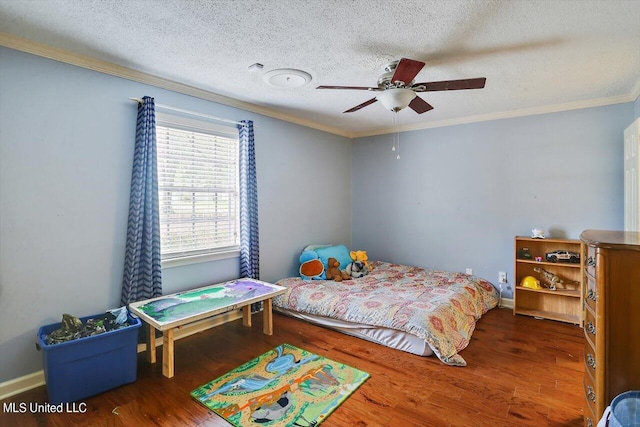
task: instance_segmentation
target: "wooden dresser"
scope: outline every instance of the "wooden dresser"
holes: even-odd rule
[[[625,391],[636,389],[640,389],[640,232],[585,230],[580,237],[583,242],[584,278],[583,282],[585,315],[584,326],[585,341],[584,354],[585,365],[584,386],[585,399],[584,416],[585,426],[596,426],[606,408],[615,396]]]

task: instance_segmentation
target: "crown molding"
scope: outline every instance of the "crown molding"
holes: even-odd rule
[[[480,122],[552,113],[603,106],[636,101],[637,95],[630,94],[625,95],[559,104],[508,111],[481,115],[469,116],[453,119],[436,121],[427,123],[401,126],[397,128],[382,128],[366,132],[352,133],[351,138],[355,138],[418,130]]]
[[[396,128],[382,128],[361,132],[351,132],[319,124],[315,122],[301,119],[292,115],[243,101],[146,73],[104,61],[81,55],[39,43],[10,34],[0,32],[0,45],[13,49],[125,79],[142,83],[225,105],[303,126],[353,139],[363,137],[457,125],[558,112],[603,106],[634,101],[640,96],[640,77],[636,82],[629,94],[612,97],[572,102],[547,106],[537,107],[444,120],[412,125],[407,125]]]
[[[147,84],[164,89],[229,106],[307,127],[350,138],[350,132],[326,126],[271,109],[247,102],[235,99],[209,91],[118,65],[105,61],[96,59],[39,43],[7,33],[0,33],[0,45],[16,50],[32,54],[87,69],[137,82]]]
[[[634,101],[640,97],[640,76],[633,87],[632,92],[631,90],[630,97],[632,98],[631,101]]]

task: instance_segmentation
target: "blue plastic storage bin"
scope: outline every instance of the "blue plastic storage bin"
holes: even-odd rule
[[[76,401],[135,381],[137,377],[137,352],[138,330],[141,326],[141,320],[128,315],[130,326],[96,335],[56,344],[46,344],[46,338],[48,334],[61,327],[61,323],[44,326],[39,329],[37,337],[38,348],[43,352],[44,370],[48,397],[51,404]],[[100,314],[81,318],[83,324],[89,319],[103,316]]]
[[[609,427],[640,427],[640,390],[636,390],[634,391],[627,391],[615,397],[611,404],[611,415],[609,419]]]

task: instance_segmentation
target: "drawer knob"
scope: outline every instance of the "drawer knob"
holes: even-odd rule
[[[587,299],[591,300],[595,302],[597,298],[596,292],[591,289],[589,289],[587,293]]]
[[[596,362],[594,357],[592,354],[588,354],[586,363],[587,365],[588,366],[594,369],[596,368]]]
[[[596,396],[594,390],[592,386],[588,386],[587,389],[587,398],[593,402],[595,403],[596,401]]]
[[[595,258],[593,256],[589,256],[587,260],[587,266],[590,267],[595,267],[596,263]]]
[[[596,335],[596,328],[593,324],[592,322],[588,322],[587,325],[587,331],[593,335]]]
[[[593,427],[593,422],[591,418],[587,418],[587,427]]]

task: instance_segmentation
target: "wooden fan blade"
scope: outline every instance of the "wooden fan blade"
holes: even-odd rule
[[[412,86],[416,92],[435,91],[460,90],[469,89],[480,89],[485,87],[486,77],[481,78],[467,79],[430,82],[417,83]],[[417,88],[424,85],[424,89]]]
[[[354,112],[367,106],[371,104],[376,102],[378,100],[375,98],[373,98],[369,100],[350,109],[343,112],[344,113],[349,113]]]
[[[391,84],[397,81],[402,81],[405,85],[409,85],[411,82],[424,66],[426,63],[406,58],[402,58],[399,62],[396,68],[393,76],[391,80]]]
[[[418,96],[417,96],[410,102],[409,107],[413,109],[416,113],[421,114],[432,109],[435,108],[428,103]]]
[[[357,86],[319,86],[315,89],[337,89],[358,90],[377,90],[378,88],[363,87]]]

